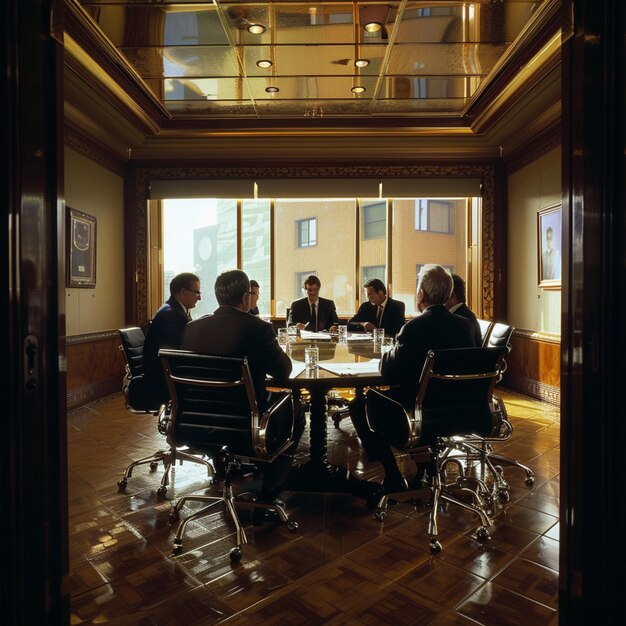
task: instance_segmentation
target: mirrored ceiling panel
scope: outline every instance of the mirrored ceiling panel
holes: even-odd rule
[[[214,0],[210,2],[163,0],[78,0],[95,24],[175,118],[205,114],[224,117],[309,116],[320,109],[325,117],[368,116],[422,116],[452,111],[461,115],[471,98],[527,26],[543,0],[427,0],[299,2]]]

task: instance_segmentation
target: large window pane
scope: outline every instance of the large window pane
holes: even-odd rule
[[[260,294],[257,306],[261,316],[267,316],[271,314],[270,307],[271,286],[270,267],[270,200],[243,200],[242,207],[242,252],[243,270],[248,274],[249,278],[258,281]]]
[[[428,263],[438,263],[465,277],[467,242],[465,237],[467,216],[466,199],[422,199],[397,199],[392,201],[393,223],[392,257],[393,261],[393,273],[391,280],[393,288],[393,297],[404,302],[407,315],[417,314],[416,293],[416,277],[420,267]]]
[[[360,207],[360,217],[362,226],[360,244],[360,272],[358,289],[361,303],[365,297],[362,287],[365,282],[372,278],[379,278],[386,284],[386,214],[387,200],[362,200]]]
[[[213,289],[216,276],[221,272],[236,267],[237,234],[236,229],[236,200],[203,199],[163,200],[163,249],[164,289],[165,297],[169,298],[169,283],[176,274],[183,272],[192,272],[197,274],[201,281],[202,298],[198,303],[192,314],[194,318],[214,311],[217,306]]]
[[[302,277],[311,273],[317,274],[322,284],[321,296],[334,300],[340,317],[354,314],[355,298],[354,288],[355,280],[354,272],[355,262],[354,238],[355,228],[355,200],[286,200],[276,199],[275,204],[275,279],[276,315],[283,316],[293,300],[305,297],[302,288]],[[315,244],[311,247],[300,247],[300,224],[306,220],[315,220]]]

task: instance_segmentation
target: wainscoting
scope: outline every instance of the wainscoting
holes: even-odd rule
[[[125,362],[123,354],[119,349],[120,341],[116,330],[67,337],[66,347],[67,359],[67,410],[73,409],[121,390]]]
[[[507,359],[508,367],[502,384],[509,389],[556,405],[560,405],[560,336],[558,335],[519,329],[514,332],[512,340],[512,350]]]

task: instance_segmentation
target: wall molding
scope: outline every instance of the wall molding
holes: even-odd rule
[[[97,341],[104,339],[119,338],[117,330],[108,330],[69,336],[66,337],[66,344],[69,346]]]
[[[559,406],[561,393],[560,388],[550,385],[541,382],[521,375],[506,373],[504,378],[503,383],[507,388],[513,390],[518,393],[538,399],[554,405]]]
[[[535,331],[524,329],[516,329],[513,334],[517,337],[520,337],[526,339],[530,339],[552,343],[559,344],[559,346],[561,342],[561,338],[560,334],[544,332],[542,331]]]
[[[507,175],[511,174],[530,164],[554,149],[560,146],[562,142],[562,136],[561,121],[559,119],[538,136],[518,150],[505,160]]]
[[[96,142],[72,124],[66,120],[64,126],[64,141],[65,145],[81,155],[93,161],[99,165],[119,176],[124,178],[126,171],[126,163],[112,152]]]

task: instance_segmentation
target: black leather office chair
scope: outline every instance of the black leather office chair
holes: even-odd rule
[[[482,347],[488,347],[488,342],[489,336],[494,326],[494,322],[489,320],[477,319],[480,328],[482,340]]]
[[[370,389],[366,395],[367,418],[372,428],[382,433],[392,445],[421,459],[425,456],[429,465],[428,478],[411,490],[385,495],[380,499],[375,516],[381,521],[385,518],[388,500],[406,500],[429,495],[431,508],[429,521],[430,549],[436,553],[443,548],[438,540],[437,514],[440,500],[456,504],[477,514],[482,522],[476,533],[478,539],[487,541],[492,523],[489,513],[490,504],[482,496],[483,486],[469,475],[461,474],[453,484],[447,484],[442,462],[446,457],[451,438],[477,434],[486,437],[497,432],[503,419],[502,403],[492,396],[506,353],[506,348],[476,348],[430,351],[423,369],[414,410],[408,412],[398,403],[376,390]]]
[[[503,323],[493,323],[487,335],[487,343],[486,347],[498,347],[503,346],[507,348],[507,352],[510,352],[511,348],[511,341],[512,335],[515,329],[514,327]]]
[[[231,559],[238,560],[242,553],[241,546],[246,543],[246,537],[234,506],[274,511],[291,532],[297,530],[297,523],[290,520],[284,509],[276,503],[268,504],[256,502],[247,494],[232,495],[231,471],[236,460],[252,461],[259,464],[272,462],[293,444],[293,405],[291,392],[282,393],[277,401],[263,413],[259,411],[246,359],[207,355],[175,350],[160,350],[171,398],[171,414],[166,435],[171,446],[187,445],[212,455],[216,464],[216,479],[223,483],[222,496],[194,495],[184,496],[177,502],[170,516],[172,522],[178,520],[181,509],[187,502],[196,501],[208,504],[180,522],[174,540],[174,555],[182,552],[182,540],[187,524],[207,514],[214,507],[222,503],[236,527],[236,546],[230,552]]]
[[[142,414],[151,413],[157,417],[157,427],[160,433],[164,435],[169,417],[169,410],[168,406],[155,399],[143,375],[143,349],[145,337],[141,327],[130,327],[117,330],[121,343],[120,347],[126,358],[125,375],[123,381],[123,391],[127,410],[133,414]],[[155,472],[160,462],[164,463],[164,471],[157,494],[162,497],[166,496],[170,478],[171,470],[176,461],[186,460],[203,465],[207,468],[208,476],[213,477],[213,468],[208,459],[204,459],[201,455],[194,455],[184,449],[173,449],[169,447],[158,450],[153,454],[133,462],[128,466],[123,476],[117,483],[121,492],[125,489],[136,467],[142,465],[149,465],[151,472]]]

